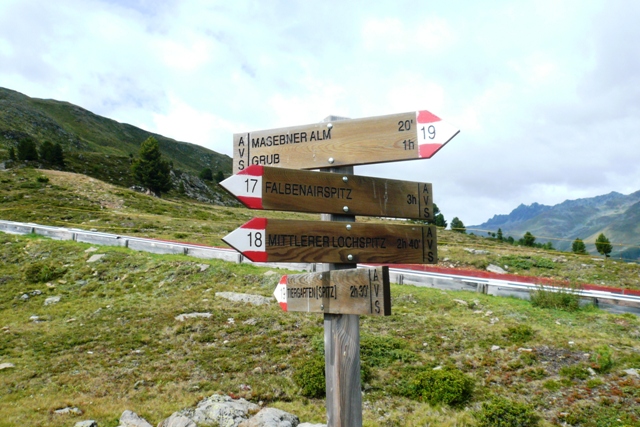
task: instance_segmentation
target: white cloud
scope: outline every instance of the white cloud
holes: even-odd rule
[[[145,1],[60,0],[54,3],[36,0],[5,0],[0,3],[0,85],[35,96],[69,101],[108,117],[231,154],[231,133],[314,122],[332,113],[355,118],[426,109],[461,128],[461,133],[431,160],[358,167],[359,173],[433,182],[436,201],[448,217],[459,216],[466,224],[479,223],[496,213],[506,213],[521,203],[549,203],[612,191],[630,192],[640,189],[640,144],[635,143],[640,130],[640,47],[632,41],[640,38],[640,7],[632,2],[525,1],[445,2],[382,1],[366,4],[331,1],[319,3],[278,1],[270,2]]]

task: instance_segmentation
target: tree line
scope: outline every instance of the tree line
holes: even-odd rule
[[[9,159],[13,161],[25,161],[41,162],[48,165],[63,168],[65,167],[64,152],[62,147],[59,143],[53,144],[49,141],[45,141],[38,147],[35,141],[28,139],[21,139],[18,143],[16,148],[12,147],[9,148]]]
[[[552,242],[541,243],[536,241],[536,237],[531,232],[527,231],[522,238],[515,240],[512,236],[504,237],[502,229],[498,228],[497,232],[489,232],[487,233],[490,238],[513,245],[541,248],[547,250],[554,250]],[[595,242],[596,251],[607,258],[612,251],[612,246],[608,238],[602,232],[597,238]],[[444,216],[436,204],[434,202],[433,207],[434,218],[424,222],[435,225],[439,227],[445,228],[449,225]],[[580,238],[576,238],[573,242],[572,247],[572,252],[579,254],[587,254],[586,245]],[[466,233],[466,228],[464,224],[458,217],[454,217],[450,225],[450,229],[455,232]]]
[[[171,190],[172,186],[171,176],[172,162],[163,158],[158,141],[151,135],[141,144],[137,158],[130,154],[131,160],[131,172],[136,182],[151,191],[158,196]],[[21,138],[15,147],[9,147],[8,153],[10,161],[37,162],[61,169],[65,169],[65,154],[61,144],[45,141],[39,146],[32,138]],[[212,168],[204,168],[199,175],[202,180],[219,182],[225,179],[223,172],[219,170],[214,176]]]

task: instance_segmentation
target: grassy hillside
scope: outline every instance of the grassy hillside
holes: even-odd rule
[[[86,176],[63,172],[24,168],[0,172],[0,215],[2,219],[95,230],[135,236],[152,237],[218,246],[225,246],[221,238],[256,215],[276,218],[319,219],[318,215],[262,211],[253,211],[243,208],[216,206],[178,198],[160,199],[108,184]],[[438,230],[438,247],[440,266],[484,270],[490,264],[498,265],[512,273],[531,276],[548,277],[577,285],[587,283],[635,289],[640,289],[640,265],[611,259],[509,245],[495,240],[443,230]],[[358,218],[358,221],[381,221],[375,218]],[[483,251],[471,253],[468,249],[479,249]]]
[[[116,426],[123,409],[134,410],[155,425],[175,411],[195,404],[200,398],[216,393],[230,394],[296,413],[303,421],[324,422],[324,398],[303,397],[295,376],[322,357],[323,321],[319,314],[283,313],[276,303],[260,307],[223,300],[216,292],[231,291],[270,296],[281,273],[266,275],[267,269],[177,256],[160,256],[117,248],[56,241],[30,236],[0,235],[0,362],[15,365],[0,371],[0,426],[30,425],[69,426],[82,419],[96,419],[100,426]],[[640,426],[640,379],[627,369],[640,369],[640,320],[632,315],[612,315],[593,309],[569,312],[532,307],[529,302],[485,295],[392,285],[393,315],[385,318],[361,317],[365,426],[474,426],[477,412],[496,395],[509,399],[509,406],[525,404],[543,419],[542,425],[603,426]],[[468,399],[452,406],[440,403],[429,404],[420,392],[425,385],[419,381],[438,367],[461,376],[474,384]],[[193,312],[212,312],[209,319],[175,320],[176,315]],[[54,414],[55,409],[76,406],[85,413],[80,416]],[[45,305],[46,298],[60,296],[59,303]],[[88,262],[95,253],[104,255],[99,261]]]
[[[39,144],[45,141],[61,144],[66,154],[67,170],[88,174],[94,177],[119,185],[131,185],[129,176],[130,154],[137,155],[141,143],[152,134],[158,141],[163,155],[172,161],[175,169],[194,174],[209,166],[214,172],[221,171],[227,176],[231,173],[232,161],[229,157],[196,145],[171,139],[136,127],[99,116],[78,106],[65,102],[32,98],[11,90],[0,87],[0,160],[8,157],[8,149],[22,139],[30,139]]]

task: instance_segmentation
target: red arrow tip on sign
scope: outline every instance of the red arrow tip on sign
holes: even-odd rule
[[[252,261],[255,262],[267,262],[268,257],[265,249],[266,245],[266,229],[268,220],[265,218],[254,218],[237,229],[225,236],[222,240]]]
[[[448,123],[426,110],[416,111],[416,120],[418,124],[417,132],[417,136],[420,158],[430,158],[454,137],[459,133],[459,129]]]
[[[283,311],[288,311],[287,300],[286,288],[287,280],[287,275],[283,275],[274,291],[274,295],[279,304]]]
[[[220,185],[250,209],[262,209],[262,177],[264,173],[264,167],[260,165],[253,165],[222,181]]]

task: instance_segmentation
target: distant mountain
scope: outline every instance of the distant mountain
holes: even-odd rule
[[[467,231],[482,235],[501,229],[505,237],[511,235],[517,240],[529,230],[536,238],[536,242],[552,242],[556,249],[571,250],[571,244],[575,238],[581,238],[587,245],[587,250],[591,253],[596,253],[594,242],[600,233],[604,233],[614,246],[612,255],[635,259],[640,258],[640,233],[640,190],[629,195],[625,195],[615,192],[591,198],[568,200],[554,206],[548,206],[535,203],[531,205],[520,205],[508,215],[496,215],[483,224],[467,227]]]
[[[194,176],[206,168],[211,168],[214,175],[221,170],[226,177],[232,172],[232,158],[194,144],[178,141],[100,116],[80,107],[67,102],[45,99],[31,98],[18,92],[0,87],[0,161],[8,157],[9,147],[16,146],[21,139],[29,139],[39,144],[45,141],[61,144],[65,153],[66,170],[91,176],[117,185],[130,186],[133,182],[129,172],[131,155],[136,156],[140,145],[147,137],[154,136],[158,141],[163,155],[172,162],[178,175],[185,173]]]

